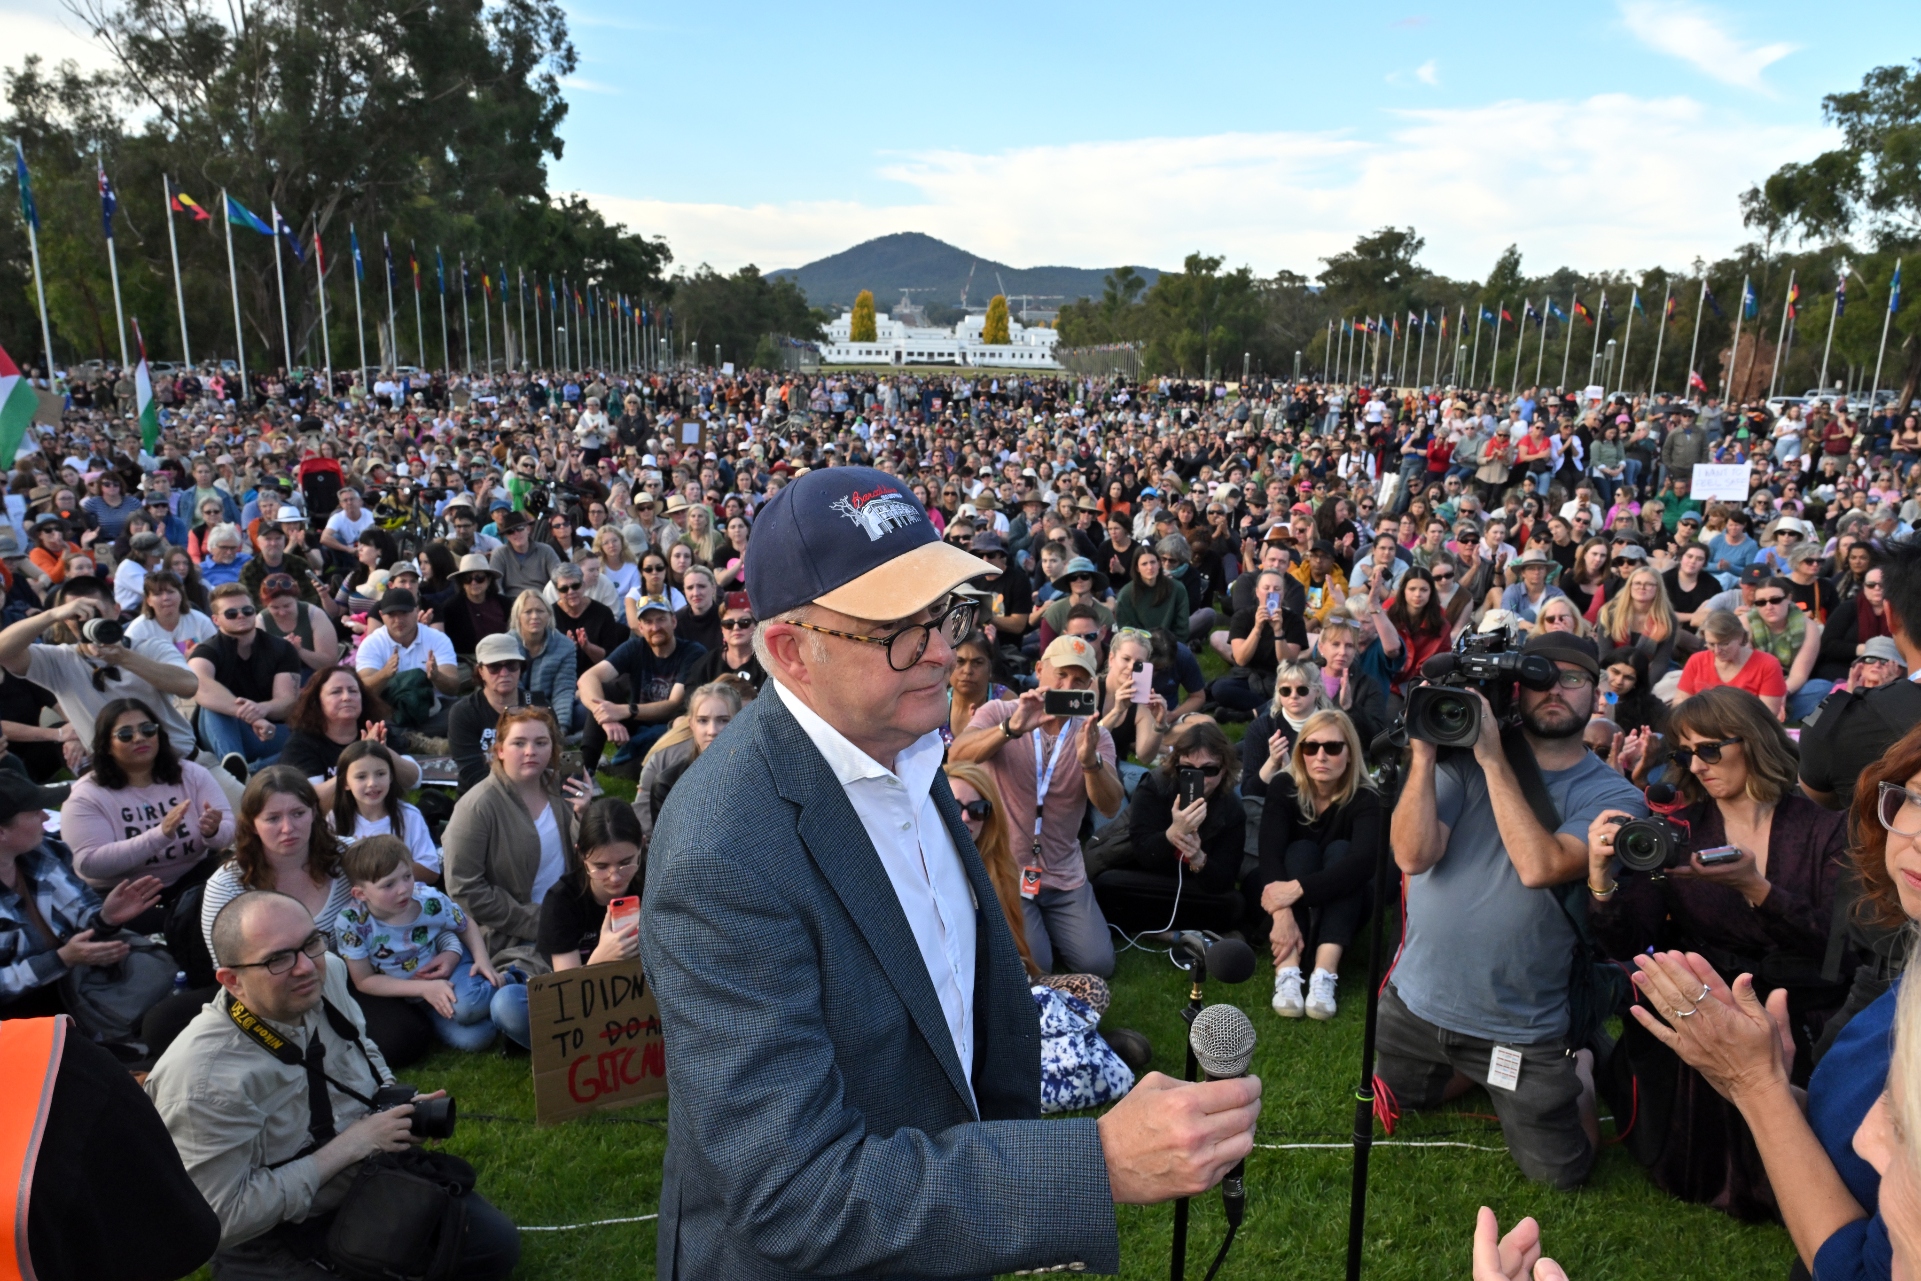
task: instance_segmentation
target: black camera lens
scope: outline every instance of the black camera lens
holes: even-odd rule
[[[92,618],[83,623],[81,627],[81,635],[85,642],[97,645],[119,645],[125,637],[124,629],[117,619],[101,618]]]
[[[1659,817],[1629,821],[1617,829],[1613,848],[1625,869],[1644,873],[1657,871],[1686,862],[1687,854],[1672,825]]]
[[[1409,696],[1406,717],[1409,736],[1446,747],[1470,747],[1478,740],[1480,728],[1480,705],[1471,693],[1457,688],[1427,685],[1418,687]]]
[[[1138,673],[1142,671],[1145,665],[1143,660],[1134,660],[1132,667],[1132,671]]]
[[[416,1137],[427,1139],[448,1139],[454,1134],[456,1119],[456,1102],[451,1096],[437,1099],[415,1101],[411,1123],[411,1133]]]

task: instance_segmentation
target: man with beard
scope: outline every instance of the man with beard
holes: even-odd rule
[[[1549,691],[1520,690],[1523,737],[1561,821],[1551,829],[1539,820],[1500,741],[1498,721],[1482,698],[1480,735],[1472,750],[1455,750],[1442,760],[1434,744],[1414,740],[1404,789],[1393,816],[1391,838],[1396,862],[1407,878],[1404,951],[1380,1000],[1378,1073],[1402,1108],[1434,1108],[1478,1084],[1487,1087],[1513,1158],[1526,1176],[1566,1190],[1586,1180],[1598,1148],[1590,1054],[1570,1041],[1569,974],[1577,939],[1559,887],[1584,877],[1590,829],[1605,811],[1645,816],[1643,795],[1584,746],[1582,735],[1593,708],[1601,668],[1587,641],[1564,633],[1543,633],[1523,649],[1554,661],[1559,681]]]

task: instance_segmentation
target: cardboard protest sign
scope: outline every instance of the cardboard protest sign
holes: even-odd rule
[[[1744,463],[1730,464],[1697,464],[1692,467],[1690,496],[1703,501],[1719,500],[1745,503],[1750,494],[1751,474],[1749,466]]]
[[[532,979],[528,986],[537,1124],[548,1125],[586,1113],[666,1096],[664,1044],[657,1002],[645,980],[639,959],[588,966]]]

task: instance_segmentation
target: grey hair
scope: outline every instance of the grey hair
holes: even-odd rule
[[[1187,539],[1178,533],[1163,538],[1156,544],[1155,551],[1164,561],[1176,565],[1188,564],[1191,560],[1191,548]]]
[[[771,618],[758,620],[753,633],[753,651],[763,668],[769,671],[774,670],[775,662],[766,638],[768,628],[775,623],[805,623],[814,606],[809,603],[781,613]],[[814,662],[825,663],[827,659],[824,638],[817,633],[807,632],[810,642],[809,659]]]
[[[551,577],[553,582],[557,583],[563,581],[584,581],[584,574],[579,565],[572,562],[564,561],[555,568]]]

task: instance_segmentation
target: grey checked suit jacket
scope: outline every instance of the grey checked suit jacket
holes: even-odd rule
[[[781,699],[768,689],[678,781],[662,811],[649,854],[641,935],[644,967],[662,1008],[669,1086],[669,1124],[657,1243],[659,1277],[754,1281],[817,1276],[966,1277],[1079,1261],[1096,1273],[1118,1271],[1117,1223],[1094,1121],[1039,1119],[1039,1020],[1012,937],[943,774],[932,791],[978,901],[973,1097],[916,942],[874,847],[839,782]]]

